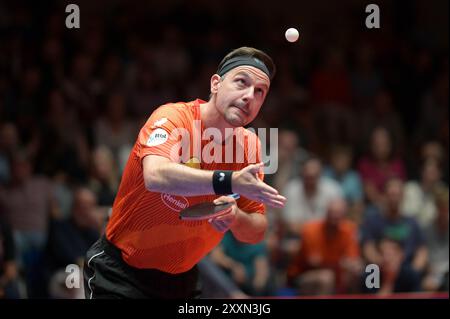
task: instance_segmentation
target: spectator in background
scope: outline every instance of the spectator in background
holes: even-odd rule
[[[441,164],[444,160],[444,149],[442,145],[439,141],[434,140],[431,140],[424,142],[421,147],[420,154],[420,158],[423,162],[427,160],[434,160]]]
[[[89,188],[93,191],[97,198],[98,205],[112,207],[119,183],[119,179],[116,162],[115,161],[112,152],[105,146],[100,146],[93,150],[91,162],[91,173],[89,179]]]
[[[344,199],[334,199],[328,204],[326,218],[305,223],[301,231],[301,246],[295,258],[288,269],[289,282],[298,288],[301,295],[311,295],[355,292],[358,287],[358,282],[362,269],[362,265],[359,250],[357,225],[346,219],[348,208]]]
[[[152,71],[152,66],[142,63],[136,67],[136,71],[134,76],[135,82],[132,86],[130,94],[130,109],[132,113],[140,122],[144,122],[147,118],[158,105],[162,105],[164,96],[171,95],[163,89],[158,81],[156,76]]]
[[[119,155],[122,147],[130,148],[136,138],[138,131],[134,124],[127,118],[126,109],[126,101],[124,95],[118,93],[114,93],[108,96],[106,106],[105,115],[98,120],[95,126],[95,135],[96,145],[106,145],[112,152],[117,162]]]
[[[284,224],[288,227],[288,231],[298,234],[302,225],[306,222],[316,219],[321,219],[325,217],[328,206],[331,200],[337,197],[342,197],[342,191],[338,183],[326,177],[322,177],[322,165],[321,160],[315,157],[311,157],[304,162],[300,177],[292,179],[287,185],[282,193],[290,200],[286,202],[286,205],[282,211],[282,217]]]
[[[437,161],[432,159],[430,159],[423,163],[420,182],[414,181],[410,181],[405,184],[404,195],[402,205],[402,211],[406,214],[415,218],[422,228],[429,226],[436,217],[437,211],[433,192],[438,188],[448,189],[447,185],[441,181],[441,170]]]
[[[98,92],[95,91],[96,86],[93,74],[93,64],[94,62],[92,56],[86,53],[77,53],[73,58],[71,62],[69,77],[63,81],[63,89],[64,95],[68,97],[68,102],[72,105],[76,106],[77,114],[78,115],[82,125],[89,127],[96,115],[97,111],[95,98],[96,98]]]
[[[448,158],[443,145],[438,141],[434,140],[430,140],[422,144],[420,157],[423,163],[429,159],[435,160],[439,165],[442,169],[443,179],[444,182],[449,183],[449,163]],[[419,169],[416,170],[419,171]],[[448,147],[447,150],[448,152]]]
[[[425,230],[425,239],[427,247],[429,251],[429,262],[426,276],[423,281],[422,284],[423,289],[427,291],[449,291],[449,280],[448,276],[449,270],[449,195],[448,188],[443,188],[441,187],[434,190],[434,197],[437,213],[433,221]]]
[[[211,260],[210,255],[208,255],[199,262],[199,274],[202,281],[202,295],[206,298],[230,298],[243,299],[248,297],[237,285],[234,281],[230,280],[229,276],[226,274],[220,266]]]
[[[0,186],[5,184],[9,182],[10,174],[10,164],[9,162],[10,156],[16,152],[19,146],[19,139],[18,132],[16,126],[12,123],[2,123],[0,126]]]
[[[379,261],[381,281],[380,283],[380,287],[377,291],[377,294],[384,295],[401,292],[416,292],[420,290],[420,279],[417,273],[409,267],[405,266],[405,248],[403,242],[391,237],[384,237],[377,243],[377,248],[379,252],[380,259]]]
[[[95,194],[90,190],[86,188],[78,188],[74,193],[74,200],[71,215],[68,220],[56,220],[52,221],[49,232],[49,238],[46,250],[46,276],[49,280],[49,289],[50,297],[53,297],[51,287],[56,286],[52,281],[57,281],[61,277],[57,274],[61,271],[65,273],[66,266],[70,264],[76,264],[81,267],[83,266],[84,256],[89,247],[98,239],[102,231],[106,217],[99,214],[97,207]]]
[[[342,191],[338,183],[333,180],[326,177],[322,177],[322,166],[321,162],[318,158],[312,157],[305,161],[301,173],[301,177],[295,178],[290,181],[284,189],[283,194],[289,199],[286,203],[285,207],[281,210],[281,218],[279,234],[278,238],[280,250],[279,255],[281,267],[288,265],[295,254],[298,250],[301,242],[299,235],[302,227],[306,222],[323,219],[326,214],[328,205],[333,199],[342,197]]]
[[[371,103],[382,84],[382,79],[380,74],[375,67],[375,49],[368,43],[360,43],[355,50],[355,64],[351,76],[352,91],[356,107],[365,107]]]
[[[403,181],[398,178],[391,178],[386,182],[385,189],[385,200],[384,204],[381,208],[377,208],[370,214],[367,213],[361,229],[362,237],[361,242],[363,255],[367,262],[379,265],[381,270],[386,262],[387,263],[386,270],[392,272],[390,277],[388,286],[395,292],[401,292],[414,291],[420,288],[420,280],[424,273],[428,258],[428,252],[424,240],[423,233],[414,218],[404,216],[401,210],[401,203],[403,199]],[[391,255],[399,259],[392,260]],[[387,287],[384,292],[391,292]]]
[[[10,182],[4,189],[0,189],[0,212],[4,212],[6,220],[10,223],[13,230],[19,265],[25,273],[28,289],[29,296],[32,297],[39,293],[39,279],[41,268],[41,262],[43,249],[47,239],[47,227],[50,218],[55,218],[58,213],[58,208],[55,201],[53,184],[46,177],[33,174],[31,159],[24,153],[17,153],[12,156],[11,163],[11,178]]]
[[[69,219],[52,220],[49,232],[49,238],[46,250],[51,262],[53,269],[64,267],[69,264],[77,264],[81,265],[86,251],[100,236],[106,216],[102,216],[99,212],[95,195],[91,190],[82,187],[75,190],[72,211]]]
[[[278,169],[276,173],[268,176],[268,182],[277,189],[283,189],[288,183],[292,179],[300,174],[299,170],[304,161],[308,158],[308,152],[300,146],[299,136],[295,131],[288,129],[283,129],[279,131],[278,140]]]
[[[363,111],[358,122],[359,127],[358,131],[361,138],[357,143],[363,146],[366,141],[364,139],[368,136],[378,127],[383,127],[387,129],[391,135],[391,143],[395,142],[396,148],[396,155],[404,154],[405,142],[405,131],[402,119],[397,111],[395,110],[390,92],[385,89],[380,89],[371,101],[370,107]]]
[[[372,132],[370,136],[370,140],[369,144],[370,148],[370,153],[361,158],[358,163],[358,171],[363,179],[365,194],[369,202],[373,204],[381,203],[383,200],[383,189],[384,185],[389,178],[397,177],[404,181],[406,177],[406,173],[403,161],[400,158],[396,157],[396,153],[390,133],[385,127],[376,127]]]
[[[13,155],[11,159],[11,179],[9,184],[4,188],[0,190],[0,206],[11,226],[14,232],[16,243],[18,247],[18,254],[20,258],[30,249],[41,249],[45,243],[46,239],[47,225],[49,217],[54,217],[57,213],[57,208],[55,205],[52,182],[45,177],[33,174],[33,165],[30,158],[25,153],[21,152]]]
[[[17,299],[21,297],[18,283],[19,275],[17,264],[15,260],[15,246],[12,231],[8,223],[0,215],[0,299]]]
[[[323,175],[332,179],[339,183],[343,193],[343,195],[349,206],[349,218],[359,223],[361,218],[363,206],[364,195],[362,182],[358,172],[352,169],[353,156],[353,152],[350,146],[340,145],[336,145],[331,148],[331,153],[329,163],[329,165],[324,168]]]
[[[37,172],[52,177],[59,175],[65,175],[65,178],[79,182],[85,181],[85,170],[87,166],[89,157],[89,152],[88,143],[84,133],[81,129],[79,119],[73,107],[68,104],[61,90],[57,89],[52,89],[48,95],[48,103],[42,128],[37,134],[38,139],[37,143],[38,145],[35,164]]]
[[[211,252],[211,259],[224,270],[244,293],[251,296],[266,296],[272,294],[269,259],[266,247],[264,242],[252,245],[240,242],[228,231],[224,237],[220,245]]]
[[[278,189],[284,189],[289,182],[299,176],[301,167],[303,163],[309,156],[307,151],[299,145],[299,138],[297,133],[290,129],[283,129],[279,131],[278,141],[278,169],[275,174],[267,176],[267,183]],[[285,266],[285,253],[281,244],[286,242],[282,236],[287,235],[289,238],[289,234],[284,234],[287,225],[284,223],[281,210],[272,208],[267,208],[267,214],[269,225],[266,237],[266,242],[269,252],[271,260],[275,267],[284,272]]]
[[[124,76],[125,74],[122,62],[119,55],[113,52],[107,55],[104,60],[101,71],[101,75],[99,81],[99,87],[100,94],[106,95],[109,92],[113,92],[123,90],[124,86]]]

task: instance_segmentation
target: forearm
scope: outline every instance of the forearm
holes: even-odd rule
[[[413,260],[413,261],[412,265],[415,270],[420,272],[424,270],[427,264],[428,258],[428,252],[426,248],[425,247],[421,247],[417,252]]]
[[[267,220],[265,215],[258,213],[247,213],[243,211],[238,208],[236,214],[236,219],[234,223],[230,229],[235,237],[239,241],[252,244],[257,243],[264,239],[265,232],[267,228]]]
[[[223,268],[230,270],[234,267],[235,267],[237,263],[226,255],[224,253],[220,247],[216,247],[211,254],[211,259],[218,265]]]
[[[146,172],[144,170],[144,179],[146,187],[150,191],[173,194],[175,195],[192,196],[210,194],[214,194],[212,183],[212,179],[213,171],[209,171],[192,168],[176,163],[162,163],[153,169]]]
[[[267,259],[264,257],[258,257],[255,261],[255,270],[254,283],[255,287],[263,287],[266,283],[269,277],[269,265]]]

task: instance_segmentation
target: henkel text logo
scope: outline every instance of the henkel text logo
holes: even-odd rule
[[[189,204],[187,199],[185,197],[181,196],[177,196],[165,193],[161,193],[161,198],[165,205],[169,207],[171,209],[177,212],[179,212],[184,209],[188,207]]]

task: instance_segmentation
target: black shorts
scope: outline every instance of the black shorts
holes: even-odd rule
[[[120,250],[103,236],[87,251],[84,267],[84,283],[85,295],[87,299],[126,298],[136,298],[143,299],[154,298],[158,299],[179,298],[198,298],[201,292],[197,265],[185,273],[177,274],[172,274],[153,269],[140,269],[129,266],[122,258]]]

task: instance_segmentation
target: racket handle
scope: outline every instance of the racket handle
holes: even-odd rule
[[[232,194],[226,196],[236,199],[234,200],[238,200],[240,197],[240,195],[236,193],[232,193],[234,194]]]

